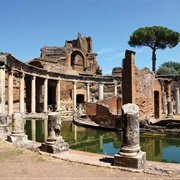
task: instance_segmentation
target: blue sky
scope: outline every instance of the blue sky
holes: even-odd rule
[[[140,69],[146,67],[152,70],[151,55],[151,50],[147,47],[137,48],[133,48],[128,45],[129,36],[137,29],[141,27],[152,26],[163,26],[176,31],[180,32],[180,0],[0,0],[0,20],[1,24],[0,29],[0,52],[9,52],[18,59],[24,62],[31,60],[32,58],[40,56],[40,49],[44,46],[64,46],[66,40],[76,39],[78,32],[81,32],[82,36],[91,36],[93,43],[93,52],[98,53],[97,60],[103,70],[103,74],[111,74],[112,68],[122,65],[122,60],[124,57],[126,49],[136,51],[135,64]],[[180,44],[175,47],[176,48],[161,50],[157,50],[157,69],[163,62],[170,61],[180,62]]]

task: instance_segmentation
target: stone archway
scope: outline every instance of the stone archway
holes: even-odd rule
[[[76,96],[77,100],[77,104],[80,103],[84,103],[85,101],[85,99],[83,98],[85,98],[83,94],[77,94]]]
[[[71,65],[73,69],[79,71],[77,72],[82,72],[84,69],[85,65],[85,61],[84,57],[82,53],[78,51],[73,51],[71,55]]]

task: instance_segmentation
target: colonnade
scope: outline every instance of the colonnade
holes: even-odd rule
[[[172,117],[173,115],[173,104],[171,94],[171,90],[170,81],[167,86],[167,94],[164,90],[164,86],[162,90],[163,90],[162,97],[162,102],[163,112],[161,113],[166,114],[167,112],[167,117]],[[180,102],[179,87],[175,87],[174,92],[175,92],[174,96],[175,94],[174,102],[175,100],[175,114],[178,115],[180,114]]]
[[[60,97],[61,83],[61,79],[60,77],[55,79],[49,77],[48,75],[43,77],[32,74],[28,74],[26,75],[30,76],[31,89],[29,89],[30,91],[31,99],[30,109],[31,107],[30,113],[36,113],[36,90],[37,86],[36,82],[37,78],[41,78],[44,79],[44,85],[43,89],[44,93],[43,102],[43,112],[46,113],[48,112],[48,84],[50,79],[55,80],[57,81],[56,90],[56,111],[59,111],[61,105],[60,101],[61,95]],[[14,99],[13,95],[14,93],[13,89],[14,81],[14,75],[18,73],[19,79],[19,112],[24,113],[25,113],[25,79],[26,73],[22,71],[17,71],[12,69],[7,71],[8,75],[7,90],[8,90],[7,103],[8,101],[7,108],[7,113],[8,115],[12,115],[14,111],[13,107]],[[0,85],[1,83],[0,90],[0,113],[6,114],[5,113],[5,72],[5,67],[1,66],[0,69]],[[76,111],[77,98],[76,96],[77,82],[81,82],[79,81],[71,80],[67,80],[73,82],[73,110]],[[104,83],[102,82],[98,82],[99,86],[99,100],[102,100],[104,97]],[[90,82],[83,82],[86,83],[86,100],[87,102],[91,102],[90,93]],[[117,95],[117,81],[113,81],[114,87],[114,95]]]

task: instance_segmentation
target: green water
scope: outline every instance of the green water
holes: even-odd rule
[[[121,147],[121,131],[113,131],[96,129],[88,128],[83,127],[74,125],[72,122],[62,122],[62,130],[61,134],[65,141],[69,144],[71,149],[101,154],[105,154],[113,156],[118,153]],[[167,162],[180,163],[180,136],[171,136],[159,135],[143,133],[140,137],[141,150],[146,152],[146,156],[147,160],[163,162]],[[40,142],[44,142],[45,137],[44,134],[44,128],[43,121],[36,121],[36,141]],[[31,126],[31,122],[27,120],[25,128],[29,139],[32,139]]]

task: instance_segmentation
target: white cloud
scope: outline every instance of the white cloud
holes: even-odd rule
[[[99,55],[110,53],[114,51],[114,49],[110,48],[105,48],[103,49],[102,49],[98,52],[96,53]]]

